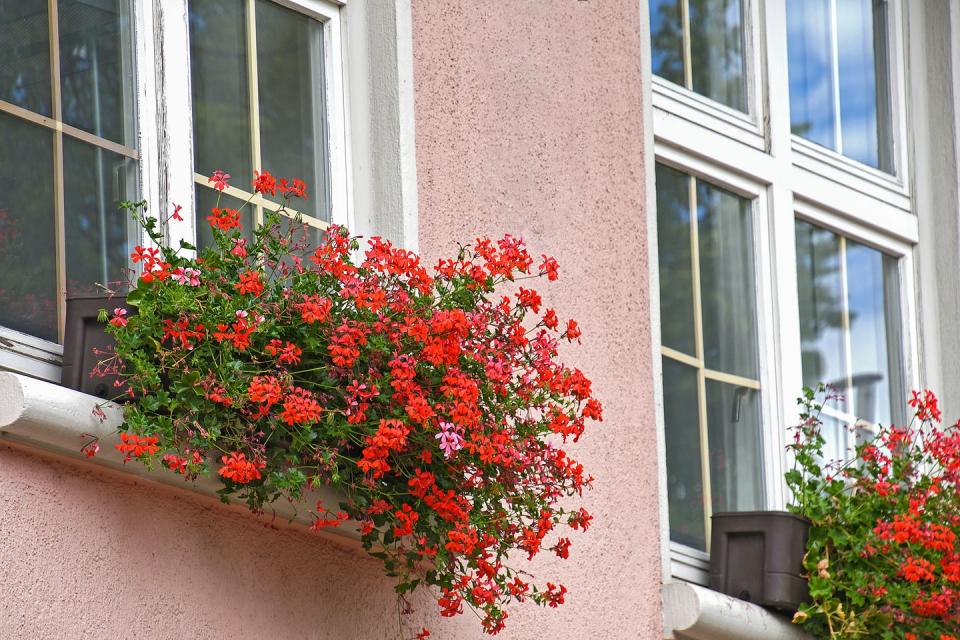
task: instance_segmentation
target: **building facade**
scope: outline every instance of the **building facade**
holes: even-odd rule
[[[1,638],[398,638],[394,585],[354,542],[264,521],[157,474],[140,475],[107,456],[88,462],[79,455],[83,435],[116,427],[117,413],[103,426],[90,415],[93,399],[59,387],[66,298],[118,277],[137,238],[115,206],[119,199],[143,197],[156,212],[182,205],[184,215],[164,229],[170,241],[204,242],[212,172],[223,168],[234,175],[227,197],[245,199],[254,169],[304,177],[312,195],[302,214],[313,228],[341,222],[360,235],[382,235],[422,253],[428,263],[480,235],[524,236],[532,253],[556,255],[564,276],[541,293],[584,327],[583,344],[565,356],[592,377],[605,420],[573,448],[597,480],[585,501],[596,522],[566,561],[539,563],[570,590],[559,609],[516,607],[504,638],[803,638],[786,620],[705,589],[712,512],[785,507],[783,446],[801,387],[823,381],[839,387],[847,400],[828,409],[832,450],[841,455],[873,424],[902,419],[909,388],[938,389],[948,415],[960,414],[960,340],[955,329],[960,304],[960,0],[0,0],[0,354]],[[419,593],[406,627],[428,626],[439,639],[481,637],[475,618],[440,618],[430,597]],[[248,225],[278,204],[258,195]]]

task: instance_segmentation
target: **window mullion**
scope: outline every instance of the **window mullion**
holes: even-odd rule
[[[831,43],[832,81],[831,86],[834,111],[834,131],[835,149],[838,153],[843,154],[840,90],[839,47],[839,33],[837,0],[830,0],[830,35]]]
[[[57,289],[56,293],[57,323],[58,340],[62,343],[64,338],[66,303],[66,252],[63,154],[62,112],[58,7],[58,0],[48,0],[48,26],[50,58],[52,113],[55,124],[53,132],[53,147],[54,207],[56,269]]]
[[[859,408],[854,404],[852,376],[853,376],[851,327],[850,314],[849,287],[847,255],[847,241],[845,235],[839,235],[841,294],[842,299],[841,306],[841,323],[843,339],[844,359],[844,388],[843,392],[847,399],[847,411],[850,415],[857,416]]]
[[[247,62],[249,94],[251,149],[251,156],[252,170],[263,170],[261,154],[260,137],[259,91],[257,61],[256,10],[256,0],[247,0],[246,4],[247,28]],[[258,226],[263,223],[263,207],[257,203],[254,209],[254,224]]]
[[[688,0],[680,0],[683,56],[684,86],[688,89],[693,90],[692,71],[692,47],[690,25]]]
[[[702,496],[703,501],[705,544],[708,553],[710,549],[712,505],[712,494],[709,458],[709,437],[707,421],[706,396],[706,378],[705,374],[700,267],[696,179],[691,176],[688,180],[689,190],[688,197],[690,217],[691,271],[694,323],[694,337],[695,355],[700,364],[697,370],[697,391],[698,423],[700,444]]]

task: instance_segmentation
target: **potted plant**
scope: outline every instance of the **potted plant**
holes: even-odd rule
[[[531,279],[557,280],[557,261],[545,256],[537,264],[520,239],[481,240],[427,271],[417,255],[379,238],[370,239],[361,255],[359,241],[337,226],[328,228],[318,246],[309,246],[303,225],[285,223],[272,211],[260,227],[241,234],[239,210],[216,206],[207,217],[215,242],[193,258],[193,245],[165,246],[156,221],[145,217],[143,203],[125,204],[156,246],[135,248],[132,259],[143,266],[126,299],[139,313],[113,316],[107,330],[116,338],[116,356],[102,365],[122,368],[125,391],[136,398],[126,406],[119,448],[130,459],[163,466],[186,477],[213,473],[222,483],[222,498],[238,498],[258,512],[277,499],[299,502],[310,485],[327,484],[344,496],[339,504],[302,505],[317,531],[338,526],[357,527],[365,550],[382,561],[406,610],[405,594],[421,585],[431,587],[443,617],[474,609],[488,634],[504,628],[509,603],[528,600],[552,608],[564,603],[565,586],[536,580],[514,562],[547,552],[568,558],[572,541],[563,530],[587,530],[593,516],[570,502],[592,484],[592,477],[565,450],[563,443],[580,438],[589,420],[600,420],[603,412],[586,375],[558,361],[560,341],[579,342],[580,330],[573,319],[563,323],[528,284]],[[253,191],[283,200],[305,197],[303,182],[275,178],[257,172]],[[210,181],[222,192],[229,176],[218,171]]]
[[[960,427],[943,427],[937,399],[931,391],[913,392],[909,403],[915,414],[908,426],[882,426],[876,435],[857,444],[855,455],[847,460],[824,460],[820,396],[808,389],[802,399],[803,421],[796,430],[790,448],[797,463],[785,477],[795,499],[791,510],[812,522],[803,566],[809,578],[810,598],[794,616],[794,622],[804,625],[815,637],[837,639],[853,638],[957,640],[960,633]]]

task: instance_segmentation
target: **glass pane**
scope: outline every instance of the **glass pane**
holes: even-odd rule
[[[711,490],[713,512],[758,510],[762,508],[763,500],[760,400],[760,394],[758,390],[718,382],[707,379],[706,383],[707,413],[709,441]]]
[[[281,216],[281,222],[279,231],[283,236],[291,232],[291,251],[299,255],[307,255],[313,252],[322,240],[323,236],[322,230],[290,217],[285,216]]]
[[[269,263],[266,270],[272,280],[278,276],[295,272],[296,261],[294,257],[299,258],[302,267],[307,267],[311,265],[309,257],[320,243],[324,231],[281,214],[279,224],[274,227],[274,232],[283,238],[288,242],[286,254],[281,258],[279,267]]]
[[[246,36],[244,3],[239,0],[190,0],[189,15],[190,29],[191,71],[193,102],[195,171],[208,176],[216,170],[224,170],[232,175],[231,184],[249,190],[252,177],[252,166]]]
[[[889,70],[887,59],[886,3],[881,0],[788,0],[788,57],[792,128],[794,133],[870,166],[892,171],[892,128],[890,115]]]
[[[891,412],[891,387],[900,387],[899,363],[894,354],[900,354],[899,335],[898,283],[895,259],[876,250],[847,240],[847,264],[849,300],[853,411],[858,417],[873,423],[889,424],[895,417]],[[895,399],[900,403],[904,390],[894,391]]]
[[[691,53],[693,90],[702,95],[740,111],[746,111],[741,0],[689,0]]]
[[[663,367],[664,408],[670,535],[672,540],[702,550],[706,549],[703,490],[700,457],[700,434],[698,418],[697,379],[696,370],[665,357],[662,359]]]
[[[48,0],[0,0],[0,99],[4,100],[43,115],[51,116],[51,89]]]
[[[692,272],[690,214],[690,176],[661,164],[656,164],[656,181],[660,287],[661,339],[663,345],[695,356]]]
[[[820,381],[835,386],[839,393],[847,394],[843,323],[843,289],[839,238],[831,232],[802,221],[796,221],[796,232],[797,271],[803,378],[804,385],[814,389]],[[846,410],[845,400],[838,408]]]
[[[258,80],[260,112],[261,156],[263,167],[278,176],[302,178],[308,186],[307,200],[298,199],[291,205],[303,213],[327,220],[329,216],[326,201],[327,166],[324,122],[323,35],[321,22],[268,1],[260,0],[256,3]]]
[[[651,27],[652,59],[653,73],[680,86],[685,86],[684,72],[683,37],[681,10],[681,0],[649,0],[649,8]]]
[[[252,239],[253,217],[253,208],[248,205],[244,208],[244,201],[224,194],[212,188],[196,185],[195,192],[197,228],[197,242],[198,248],[214,245],[212,229],[207,218],[214,207],[236,209],[241,211],[240,221],[242,226],[242,237]]]
[[[75,0],[59,0],[58,5],[60,40],[62,110],[64,122],[99,136],[130,146],[135,145],[135,134],[133,126],[134,102],[132,91],[134,75],[129,4],[127,0],[99,0],[95,2]]]
[[[831,0],[787,0],[788,49],[788,63],[792,132],[825,147],[836,149],[836,134],[835,83],[831,26],[832,18],[830,8]]]
[[[57,292],[55,226],[53,184],[52,132],[0,113],[0,167],[4,167],[0,174],[0,325],[53,341],[57,340]]]
[[[841,0],[837,3],[838,61],[840,84],[839,95],[843,153],[847,156],[870,166],[891,170],[890,150],[885,148],[889,141],[890,122],[886,120],[889,99],[885,85],[888,77],[885,23],[880,19],[886,15],[882,3],[877,8],[874,0]]]
[[[129,219],[129,213],[118,206],[121,201],[135,199],[136,165],[131,159],[64,136],[64,191],[67,276],[66,295],[99,293],[98,283],[120,290],[128,275],[130,247],[129,238],[133,224]]]
[[[697,180],[697,203],[704,354],[704,361],[707,368],[754,379],[758,378],[758,362],[756,294],[754,274],[753,237],[750,202],[706,183]]]
[[[850,457],[850,447],[854,444],[853,439],[854,435],[849,425],[833,417],[821,414],[821,433],[825,440],[822,457],[820,461],[820,465],[829,465],[839,462],[846,462]]]

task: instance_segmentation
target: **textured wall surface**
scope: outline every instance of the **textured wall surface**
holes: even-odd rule
[[[583,347],[566,350],[568,359],[592,377],[596,396],[605,402],[605,422],[571,449],[597,478],[595,490],[586,496],[587,508],[596,513],[596,525],[586,535],[574,536],[570,560],[537,565],[537,575],[558,577],[570,590],[567,604],[554,611],[522,606],[512,612],[505,636],[511,638],[658,638],[661,634],[659,604],[659,551],[656,448],[648,315],[640,41],[637,0],[413,0],[415,102],[420,216],[420,250],[433,260],[479,235],[511,233],[525,237],[532,252],[556,255],[561,267],[561,280],[540,288],[546,304],[582,323]]]
[[[396,606],[390,583],[381,576],[378,563],[355,548],[297,529],[269,529],[248,514],[228,508],[206,498],[86,464],[0,445],[0,636],[3,640],[148,639],[196,639],[397,638]]]
[[[525,606],[513,608],[504,639],[654,639],[660,635],[656,453],[647,301],[638,0],[413,0],[414,70],[421,249],[430,261],[481,234],[521,234],[535,253],[555,254],[561,265],[561,281],[540,287],[547,303],[583,324],[583,346],[566,350],[568,359],[593,378],[597,396],[605,402],[605,421],[571,449],[598,479],[584,502],[597,518],[588,534],[575,534],[570,561],[545,558],[533,568],[540,578],[561,581],[569,588],[568,603],[556,610]],[[0,444],[0,638],[37,640],[86,638],[397,639],[396,600],[379,564],[356,549],[294,529],[270,529],[248,516],[201,497],[81,463]],[[452,620],[439,619],[434,606],[420,596],[408,624],[430,626],[434,638],[480,638],[478,621],[468,614]]]

